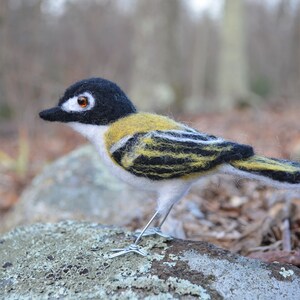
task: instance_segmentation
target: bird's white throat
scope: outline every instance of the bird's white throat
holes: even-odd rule
[[[99,139],[103,140],[104,133],[105,133],[109,126],[99,125],[86,124],[75,122],[69,122],[71,123],[67,123],[70,127],[81,134],[85,137],[91,142],[97,146],[99,142]]]
[[[108,154],[108,150],[106,148],[105,139],[104,135],[108,128],[108,126],[100,125],[96,125],[86,124],[74,122],[71,122],[67,124],[76,131],[78,132],[88,139],[95,147],[97,151],[102,158],[105,164],[110,167],[113,165],[113,161],[111,159]]]

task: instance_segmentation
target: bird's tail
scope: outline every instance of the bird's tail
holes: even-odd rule
[[[261,156],[255,155],[251,157],[246,159],[233,161],[229,163],[230,165],[226,172],[227,173],[235,174],[239,176],[261,180],[265,183],[269,185],[286,188],[293,188],[300,189],[300,162],[296,162],[280,159],[269,158]]]

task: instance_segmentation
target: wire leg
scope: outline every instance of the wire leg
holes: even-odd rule
[[[166,214],[164,216],[162,220],[157,227],[154,227],[148,228],[152,221],[151,221],[149,225],[142,230],[138,230],[135,232],[135,236],[140,237],[138,236],[142,233],[143,237],[144,236],[158,235],[168,239],[171,239],[172,237],[170,235],[166,234],[161,231],[161,228],[168,216],[174,205],[174,203],[168,210]]]
[[[136,244],[137,245],[143,235],[148,228],[156,217],[157,217],[158,213],[158,212],[157,210],[150,220],[142,230],[138,236],[134,244]]]
[[[126,254],[132,252],[145,256],[147,255],[147,253],[144,249],[139,246],[138,245],[138,244],[142,237],[145,232],[159,213],[157,210],[150,220],[139,234],[134,243],[130,245],[127,247],[119,249],[113,249],[110,251],[117,252],[109,257],[112,258]]]
[[[158,229],[161,229],[162,226],[169,215],[174,205],[175,204],[171,205],[169,209],[166,214],[165,214],[163,219],[160,223],[158,227]]]

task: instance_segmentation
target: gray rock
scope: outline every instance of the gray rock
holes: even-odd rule
[[[52,163],[44,169],[42,173],[35,178],[32,183],[24,192],[12,213],[8,214],[5,219],[3,228],[7,230],[21,224],[28,224],[38,222],[53,222],[61,220],[76,219],[95,221],[108,224],[123,225],[130,222],[134,218],[141,216],[143,212],[143,207],[154,203],[152,195],[137,190],[122,182],[108,172],[110,171],[103,164],[99,156],[93,146],[89,145],[78,149]]]
[[[133,254],[109,259],[109,249],[126,245],[132,241],[131,235],[116,228],[106,227],[96,224],[70,221],[56,224],[37,224],[17,229],[0,237],[0,299],[7,299],[182,299],[299,299],[300,289],[300,272],[298,268],[288,265],[263,263],[257,260],[244,258],[206,243],[177,240],[167,241],[160,238],[146,238],[142,240],[142,246],[146,248],[149,254],[146,258]]]

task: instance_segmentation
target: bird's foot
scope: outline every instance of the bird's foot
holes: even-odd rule
[[[141,247],[136,244],[132,244],[127,247],[118,249],[113,249],[110,251],[115,252],[117,253],[110,255],[110,258],[114,258],[123,255],[133,252],[143,256],[147,256],[147,252]]]
[[[142,236],[144,237],[145,236],[158,235],[165,238],[169,239],[173,239],[172,238],[170,235],[166,234],[161,231],[160,227],[152,227],[150,228],[149,228],[144,232]],[[135,236],[139,236],[142,231],[140,230],[136,230],[134,234]]]

